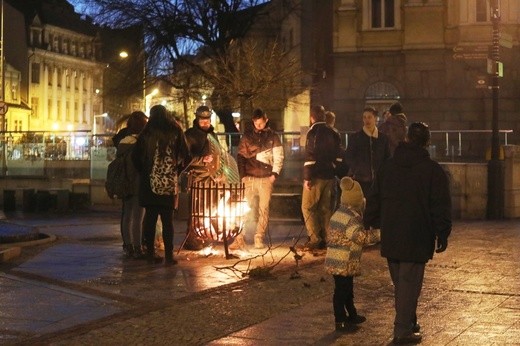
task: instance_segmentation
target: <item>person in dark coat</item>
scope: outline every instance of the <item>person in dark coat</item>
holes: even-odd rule
[[[160,215],[163,228],[163,238],[165,250],[165,264],[175,264],[176,262],[173,258],[173,215],[175,192],[174,190],[164,194],[157,194],[152,191],[151,178],[152,171],[157,162],[162,162],[161,167],[158,167],[160,171],[167,172],[169,176],[180,172],[188,155],[186,141],[182,130],[163,105],[156,105],[151,108],[149,120],[137,140],[132,156],[134,164],[140,175],[139,186],[139,204],[145,208],[145,213],[143,223],[143,229],[147,258],[150,263],[158,263],[163,259],[156,255],[154,247],[156,223]],[[168,163],[169,168],[164,163]]]
[[[367,196],[379,169],[383,163],[390,157],[388,138],[386,135],[379,132],[376,126],[377,114],[377,110],[372,107],[366,107],[363,111],[363,128],[359,131],[349,136],[346,154],[346,162],[349,168],[349,175],[355,180],[359,182],[363,190],[363,193]]]
[[[212,181],[218,171],[220,162],[219,163],[218,151],[212,150],[208,137],[211,136],[215,142],[218,142],[217,136],[211,123],[211,112],[208,106],[199,106],[195,113],[196,116],[193,122],[193,126],[185,132],[189,153],[191,158],[191,162],[189,168],[190,174],[194,182],[203,182]]]
[[[329,226],[330,219],[333,213],[332,206],[333,191],[335,183],[335,166],[341,162],[341,139],[338,133],[328,126],[325,122],[325,109],[320,105],[316,105],[311,108],[310,116],[311,126],[307,135],[305,150],[305,160],[303,170],[303,187],[301,208],[309,239],[307,243],[304,247],[304,250],[312,251],[326,248],[326,237]]]
[[[186,140],[191,161],[187,170],[189,175],[188,184],[195,183],[208,183],[213,181],[212,177],[216,175],[220,162],[219,151],[212,149],[210,142],[208,138],[211,136],[215,143],[219,143],[211,122],[211,110],[206,106],[199,106],[196,110],[192,127],[185,131]],[[189,217],[186,233],[187,235],[183,245],[184,249],[193,251],[200,250],[204,247],[204,240],[198,237],[191,229],[191,217]],[[189,212],[191,215],[191,208]]]
[[[425,123],[412,123],[408,130],[406,140],[398,145],[393,157],[381,167],[369,199],[364,217],[365,227],[381,227],[381,255],[387,259],[390,275],[395,288],[395,300],[394,343],[419,343],[422,338],[416,315],[417,304],[422,286],[426,262],[433,258],[434,251],[439,253],[446,250],[451,229],[451,200],[448,179],[440,165],[431,159],[426,148],[430,139],[430,131]]]
[[[118,141],[116,156],[121,156],[126,155],[125,160],[126,168],[125,173],[127,178],[132,185],[133,189],[127,191],[127,195],[122,196],[122,208],[121,231],[123,239],[123,246],[125,253],[128,257],[143,258],[142,249],[142,222],[144,214],[144,209],[139,204],[138,198],[139,176],[135,168],[131,155],[131,151],[134,147],[139,134],[145,126],[148,119],[144,113],[140,111],[134,111],[128,118],[126,130],[127,135]]]

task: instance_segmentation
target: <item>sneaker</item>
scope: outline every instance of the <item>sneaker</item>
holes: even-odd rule
[[[411,333],[400,336],[397,336],[393,338],[393,343],[396,344],[416,344],[421,343],[422,339],[422,334],[418,332],[416,333],[413,332]]]

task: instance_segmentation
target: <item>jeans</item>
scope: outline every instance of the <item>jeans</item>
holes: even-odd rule
[[[263,237],[267,229],[269,220],[269,210],[270,202],[273,186],[269,177],[260,178],[248,176],[243,179],[245,186],[245,197],[251,209],[248,218],[248,222],[256,223],[256,228],[255,235]]]
[[[122,230],[122,235],[124,244],[129,245],[136,247],[140,247],[142,242],[142,224],[144,213],[144,208],[139,206],[138,196],[134,195],[124,199],[123,200]]]
[[[418,301],[422,287],[425,267],[425,263],[408,262],[404,262],[388,259],[388,265],[390,274],[394,285],[395,305],[396,316],[394,322],[394,336],[399,337],[412,332],[414,326],[417,321],[416,312]]]

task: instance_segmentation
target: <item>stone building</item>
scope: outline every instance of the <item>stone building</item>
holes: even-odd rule
[[[107,133],[121,115],[143,108],[144,58],[142,43],[142,28],[132,27],[117,30],[102,28],[94,24],[91,18],[75,13],[73,6],[65,0],[4,0],[4,7],[6,21],[4,43],[6,59],[6,99],[10,107],[6,118],[8,131],[60,131],[93,130],[97,122],[97,133]],[[12,95],[16,100],[7,100]]]
[[[490,0],[339,0],[333,2],[333,29],[330,37],[332,41],[332,70],[315,88],[333,91],[319,94],[313,101],[323,103],[336,112],[336,126],[342,130],[354,130],[361,127],[361,114],[364,106],[371,105],[382,111],[395,101],[401,102],[410,121],[426,121],[432,130],[491,130],[492,109],[491,74],[494,66],[487,59],[492,40],[492,29]],[[501,35],[500,60],[503,64],[503,77],[499,79],[499,129],[515,129],[515,134],[509,136],[509,143],[519,143],[520,103],[519,54],[520,0],[500,0],[500,31]],[[481,136],[466,142],[464,150],[477,157],[482,156],[485,148],[489,146],[491,136]]]
[[[90,21],[83,19],[74,12],[74,8],[67,1],[26,1],[22,2],[7,0],[14,7],[24,14],[27,54],[28,105],[32,110],[28,125],[24,130],[41,131],[59,131],[90,130],[94,114],[101,114],[103,110],[102,98],[98,95],[102,88],[104,64],[100,63],[100,40],[97,33],[97,29]],[[20,49],[20,41],[10,43],[14,49]]]

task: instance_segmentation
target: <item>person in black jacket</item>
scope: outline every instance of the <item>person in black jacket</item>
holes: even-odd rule
[[[355,180],[359,182],[363,190],[365,196],[369,195],[369,191],[377,174],[377,172],[382,163],[390,157],[388,137],[384,134],[378,131],[376,126],[377,114],[377,110],[372,107],[366,107],[363,111],[363,128],[349,137],[346,153],[346,162],[349,168],[349,175]]]
[[[188,168],[191,176],[194,182],[207,182],[212,181],[217,177],[220,163],[219,150],[212,150],[210,139],[213,139],[215,143],[219,143],[211,122],[211,110],[206,106],[199,106],[195,113],[196,117],[193,122],[193,126],[185,131],[186,138],[191,160],[190,164]]]
[[[430,139],[430,131],[425,123],[412,123],[408,130],[406,140],[398,145],[392,158],[383,164],[376,179],[371,195],[367,200],[367,206],[364,217],[365,227],[381,227],[381,255],[387,259],[390,275],[395,288],[395,306],[396,314],[394,322],[394,343],[418,343],[422,338],[416,315],[417,303],[422,286],[426,261],[433,259],[433,252],[442,252],[447,248],[449,236],[451,232],[451,200],[447,176],[439,164],[431,159],[426,148]]]
[[[326,249],[326,234],[333,211],[332,206],[333,191],[335,183],[335,171],[336,167],[341,161],[341,139],[338,133],[326,124],[325,109],[321,105],[311,107],[310,118],[311,126],[307,135],[305,151],[305,159],[303,171],[303,181],[302,203],[301,207],[307,232],[309,238],[308,243],[304,246],[304,250]]]
[[[165,250],[165,264],[177,264],[173,257],[173,214],[175,193],[174,184],[168,183],[168,187],[173,189],[167,192],[154,193],[151,178],[154,171],[161,173],[160,181],[168,181],[173,176],[178,173],[183,166],[188,155],[186,141],[182,130],[175,120],[162,105],[156,105],[151,108],[149,120],[137,140],[132,155],[133,162],[139,174],[139,204],[145,208],[145,213],[143,223],[143,230],[146,247],[146,255],[149,263],[158,263],[163,259],[156,255],[154,247],[156,225],[159,215],[164,229],[162,234]]]

